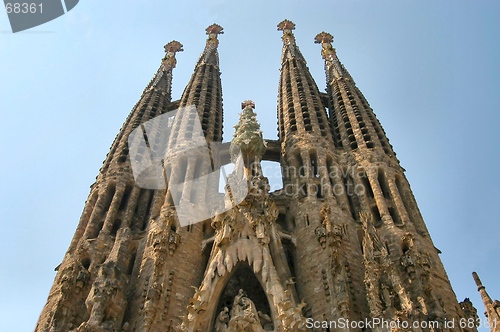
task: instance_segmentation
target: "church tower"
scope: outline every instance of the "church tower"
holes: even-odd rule
[[[218,48],[223,28],[215,23],[206,29],[207,42],[180,100],[172,101],[171,88],[176,53],[184,49],[177,40],[167,44],[161,66],[132,110],[115,140],[93,185],[71,244],[61,264],[35,330],[39,332],[103,332],[142,331],[146,332],[327,331],[476,331],[475,327],[460,327],[459,321],[478,317],[470,301],[458,302],[421,215],[409,184],[380,123],[353,79],[338,58],[329,33],[323,32],[314,37],[325,63],[326,91],[321,92],[311,74],[293,33],[295,23],[285,20],[278,24],[283,44],[278,91],[278,141],[264,140],[255,112],[256,106],[250,99],[242,102],[242,111],[231,142],[222,143],[222,90]],[[272,192],[260,165],[263,160],[280,161],[282,171],[283,189]],[[475,274],[481,293],[491,308],[495,307]],[[222,165],[234,164],[233,173],[226,175]],[[220,180],[226,185],[219,190]]]

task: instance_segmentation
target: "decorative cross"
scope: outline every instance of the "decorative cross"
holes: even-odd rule
[[[315,36],[315,43],[320,44],[320,43],[323,44],[327,43],[330,44],[333,42],[334,37],[329,33],[322,31],[324,32],[322,32]]]
[[[182,52],[183,50],[183,45],[179,42],[175,40],[173,40],[165,45],[164,48],[166,53],[171,53]]]
[[[165,72],[170,71],[176,66],[176,62],[175,55],[178,52],[182,52],[183,50],[183,46],[180,42],[173,40],[165,45],[164,47],[166,54],[162,61],[163,66],[162,70]]]
[[[322,49],[321,53],[323,58],[327,61],[327,65],[332,65],[336,60],[338,63],[338,59],[336,59],[335,50],[332,45],[332,44],[334,38],[331,34],[323,31],[315,36],[315,43],[320,44],[321,44],[322,48]],[[340,74],[342,71],[341,66],[337,66],[337,70]]]
[[[223,29],[224,28],[219,25],[214,23],[215,24],[213,24],[206,28],[206,34],[211,36],[212,35],[217,35],[222,34],[224,33]]]
[[[295,28],[295,24],[291,21],[287,19],[284,20],[277,25],[279,31],[292,30],[296,29]]]

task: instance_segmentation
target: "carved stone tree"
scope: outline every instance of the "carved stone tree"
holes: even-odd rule
[[[268,180],[261,173],[260,160],[265,150],[265,144],[253,110],[254,103],[246,100],[242,105],[243,109],[231,146],[234,163],[244,162],[248,191],[246,198],[236,206],[230,198],[226,204],[232,204],[232,208],[212,218],[212,225],[215,230],[214,244],[201,285],[195,292],[187,309],[188,313],[179,331],[264,331],[268,330],[279,331],[305,331],[305,319],[302,314],[303,304],[299,304],[286,281],[292,278],[289,270],[283,268],[279,261],[284,255],[276,223],[278,212],[276,205],[268,195],[269,187]],[[231,304],[231,308],[218,306],[221,295],[236,271],[245,266],[255,275],[263,291],[269,307],[269,313],[257,311],[254,303],[244,289],[240,289]],[[231,189],[227,187],[226,195],[231,198]],[[236,160],[240,150],[243,160]]]

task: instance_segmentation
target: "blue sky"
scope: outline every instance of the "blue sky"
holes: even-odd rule
[[[282,42],[275,25],[285,18],[295,21],[297,42],[320,89],[326,86],[319,46],[312,42],[316,34],[324,30],[334,35],[338,55],[377,114],[404,168],[435,244],[443,253],[441,257],[458,298],[470,297],[481,315],[484,309],[471,276],[477,270],[492,298],[500,298],[499,270],[500,220],[497,208],[500,200],[499,154],[497,132],[500,119],[496,105],[500,83],[499,19],[500,2],[483,0],[469,1],[419,0],[279,1],[156,1],[81,1],[73,10],[58,19],[22,33],[11,34],[6,13],[0,13],[0,110],[4,129],[0,131],[1,174],[0,203],[1,242],[0,251],[0,331],[33,331],[55,275],[54,268],[60,263],[73,235],[91,185],[114,138],[126,117],[160,64],[164,44],[173,39],[183,42],[185,51],[177,55],[178,62],[174,74],[173,99],[179,99],[207,39],[203,29],[215,22],[223,26],[226,33],[220,37],[219,51],[223,85],[225,140],[230,140],[242,100],[253,99],[266,138],[276,139],[276,104]]]

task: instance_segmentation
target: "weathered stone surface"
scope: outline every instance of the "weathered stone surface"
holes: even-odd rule
[[[458,303],[418,208],[409,184],[385,134],[368,103],[339,59],[332,45],[333,37],[324,31],[314,40],[322,46],[327,82],[327,93],[320,92],[295,41],[293,22],[286,20],[277,25],[284,36],[278,99],[278,141],[264,142],[250,101],[244,101],[242,115],[232,143],[218,146],[208,159],[194,151],[183,156],[182,162],[171,162],[167,152],[163,165],[175,184],[192,180],[196,170],[210,171],[242,153],[245,177],[229,176],[250,189],[241,202],[235,202],[233,188],[227,187],[224,195],[213,191],[206,200],[195,204],[207,204],[223,196],[214,217],[183,227],[171,198],[171,189],[146,189],[136,186],[131,168],[127,139],[132,131],[143,123],[170,110],[195,105],[194,113],[182,112],[173,121],[171,139],[182,142],[190,139],[192,120],[198,114],[207,144],[222,141],[222,93],[217,49],[222,28],[215,24],[207,28],[208,41],[180,101],[171,101],[171,83],[176,54],[183,46],[175,41],[165,45],[166,55],[158,72],[146,88],[118,134],[91,191],[69,249],[60,266],[48,299],[35,330],[39,332],[170,331],[324,331],[328,329],[308,326],[308,322],[360,321],[373,318],[389,321],[406,321],[414,328],[375,326],[372,331],[476,331],[473,327],[448,329],[443,323],[477,318],[477,312],[468,300]],[[284,189],[269,194],[269,182],[262,174],[260,159],[281,161]],[[498,301],[492,301],[475,275],[490,321],[500,314]],[[432,328],[411,325],[416,322],[439,323]],[[182,200],[193,204],[183,191]],[[205,182],[199,190],[209,188]]]

